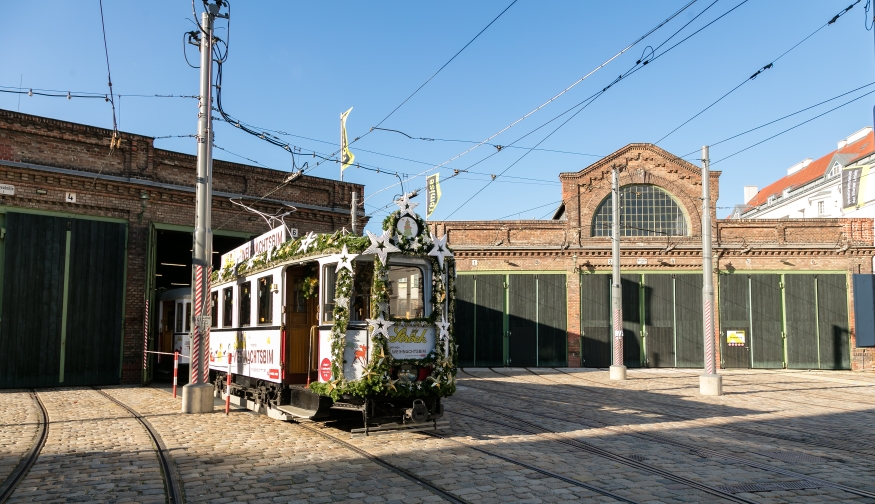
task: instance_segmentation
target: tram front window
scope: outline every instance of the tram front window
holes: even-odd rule
[[[357,261],[354,265],[353,304],[353,308],[350,316],[352,321],[363,321],[371,317],[371,294],[373,282],[374,264],[372,261]]]
[[[413,266],[390,265],[388,269],[389,310],[390,316],[408,319],[425,317],[424,307],[423,273],[421,268]]]
[[[218,291],[212,291],[211,294],[211,306],[210,313],[211,321],[210,326],[214,328],[218,326],[218,303],[219,295]]]

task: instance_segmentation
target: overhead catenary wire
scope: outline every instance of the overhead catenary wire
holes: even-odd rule
[[[464,156],[480,147],[515,126],[562,96],[588,78],[593,75],[636,45],[669,22],[688,8],[698,0],[691,0],[674,13],[634,41],[609,58],[589,72],[540,105],[479,143],[457,155],[433,167],[418,174],[414,178],[422,176],[446,165]],[[377,194],[396,186],[397,183],[377,191],[368,196],[365,200],[369,199]]]
[[[852,9],[860,0],[855,2],[841,11],[828,21],[819,27],[768,63],[760,68],[748,78],[744,80],[720,97],[666,134],[654,143],[658,144],[720,102],[746,84],[754,80],[765,71],[771,69],[778,61],[826,27],[834,23],[842,16]]]
[[[795,125],[769,137],[737,151],[718,160],[710,163],[712,166],[716,164],[755,147],[784,134],[803,125],[815,120],[841,108],[862,98],[875,93],[875,90],[863,94],[822,113],[810,118]]]
[[[707,144],[711,147],[719,145],[728,141],[742,136],[770,125],[799,114],[819,106],[870,86],[875,85],[875,81],[871,83],[861,86],[810,106],[804,108],[783,116],[742,132],[723,139],[717,142]],[[687,158],[691,156],[696,155],[701,151],[697,149],[681,156],[683,158]]]
[[[617,83],[638,71],[647,64],[657,59],[678,46],[717,21],[747,2],[749,0],[744,0],[735,6],[664,51],[645,60],[638,60],[633,67],[615,79],[607,86],[600,91],[590,97],[585,105],[573,114],[534,146],[535,148],[548,139],[555,133],[592,103],[593,101],[601,96]],[[490,186],[495,179],[489,181],[481,188],[449,214],[446,218],[450,217]],[[529,149],[521,156],[501,172],[497,176],[501,176],[509,170],[533,151]],[[678,33],[676,32],[670,36],[673,37]],[[683,26],[688,26],[689,22]]]
[[[113,132],[114,138],[117,134],[118,130],[118,125],[116,117],[115,102],[115,98],[113,92],[112,82],[108,52],[108,46],[107,42],[103,9],[102,4],[102,0],[99,0],[100,13],[101,17],[101,22],[106,63],[107,66],[109,95],[109,102],[112,108]]]

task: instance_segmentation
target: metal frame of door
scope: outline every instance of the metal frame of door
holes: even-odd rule
[[[563,271],[478,271],[476,272],[459,272],[458,276],[475,276],[473,287],[473,308],[471,327],[473,333],[470,343],[473,347],[472,360],[475,366],[479,365],[477,355],[477,328],[478,284],[475,277],[482,276],[503,276],[503,286],[504,292],[502,314],[502,356],[501,361],[505,367],[514,364],[510,360],[510,335],[509,331],[510,303],[510,282],[509,277],[513,275],[531,275],[537,277],[541,275],[565,275],[565,303],[567,308],[567,273]],[[535,342],[536,354],[536,367],[540,365],[540,339],[539,335],[540,327],[540,312],[539,308],[540,283],[536,278],[535,287],[535,301],[536,305],[535,316],[536,338]],[[567,330],[568,325],[566,308],[565,313],[565,326],[566,336],[564,339],[566,364],[568,355]]]
[[[789,273],[782,271],[736,271],[731,273],[721,272],[720,280],[730,275],[748,276],[748,319],[749,337],[748,367],[753,368],[777,368],[773,366],[757,365],[755,354],[758,343],[762,344],[762,340],[757,338],[758,332],[754,326],[754,297],[752,281],[752,276],[776,275],[778,279],[780,292],[781,350],[781,368],[791,367],[789,346],[793,337],[788,337],[788,327],[793,325],[788,323],[787,277],[792,276],[808,275],[813,276],[813,290],[815,338],[818,369],[850,369],[850,309],[848,301],[850,286],[846,271],[834,271],[830,270]],[[844,297],[844,322],[847,329],[845,345],[848,355],[833,355],[833,362],[847,363],[847,367],[824,367],[823,347],[824,345],[821,312],[828,309],[821,301],[820,290],[821,276],[831,276],[838,275],[845,278]],[[721,344],[726,338],[722,310],[720,316],[720,326]],[[796,365],[799,369],[811,367]]]

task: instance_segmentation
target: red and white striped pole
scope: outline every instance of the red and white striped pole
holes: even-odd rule
[[[212,306],[212,299],[209,295],[209,291],[207,291],[207,297],[202,301],[209,303],[205,310],[202,309],[202,316],[206,310],[205,314],[210,316],[210,324],[203,324],[203,342],[204,352],[203,375],[203,383],[208,384],[210,381],[209,377],[210,373],[210,357],[211,353],[210,344],[210,329],[212,322],[212,317],[213,313]],[[206,268],[206,276],[205,283],[209,286],[211,275],[211,265]]]
[[[722,395],[722,377],[716,371],[716,360],[714,344],[715,334],[713,317],[714,299],[713,272],[711,211],[709,157],[709,146],[702,146],[702,181],[703,201],[702,224],[703,302],[704,372],[700,377],[700,395]]]
[[[195,265],[195,294],[192,303],[192,310],[195,322],[192,326],[192,339],[190,355],[190,372],[191,376],[190,381],[193,384],[200,384],[202,375],[200,356],[201,356],[201,339],[200,324],[202,312],[203,290],[203,266]]]
[[[144,375],[143,377],[145,382],[146,377],[146,373],[148,364],[148,332],[149,310],[149,299],[145,300],[144,317],[144,335],[143,358],[143,367]]]
[[[231,390],[230,388],[231,384],[232,364],[232,352],[228,351],[228,364],[227,383],[225,403],[225,410],[226,416],[229,415],[230,409],[230,394]]]
[[[177,396],[178,371],[179,356],[179,352],[175,350],[174,355],[174,359],[173,382],[173,398],[175,399]]]

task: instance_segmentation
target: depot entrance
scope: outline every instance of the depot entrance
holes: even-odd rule
[[[148,350],[169,353],[180,351],[180,383],[186,383],[188,376],[188,334],[191,328],[191,289],[193,228],[155,224],[150,231],[148,281],[146,297],[149,301]],[[248,241],[253,235],[225,231],[214,231],[213,240],[212,268],[215,272],[221,267],[220,260],[221,255]],[[150,353],[147,358],[144,380],[168,381],[173,378],[173,356]]]

